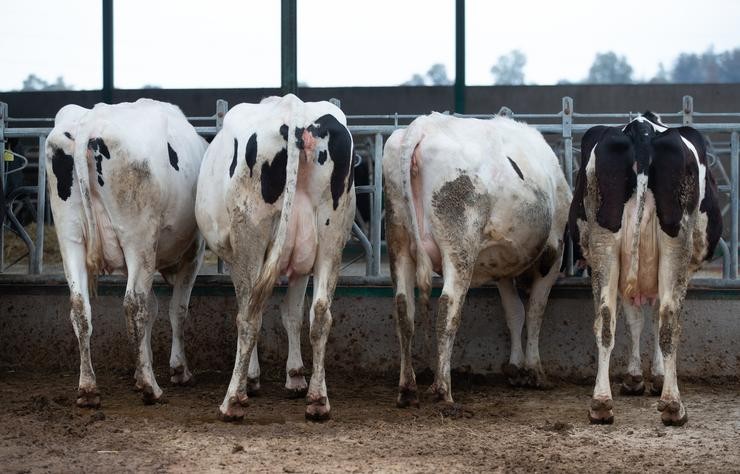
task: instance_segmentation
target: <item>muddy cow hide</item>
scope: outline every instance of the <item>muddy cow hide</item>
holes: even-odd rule
[[[124,307],[129,336],[134,349],[136,361],[135,384],[142,391],[145,404],[161,400],[162,392],[153,373],[150,341],[152,325],[157,313],[157,302],[152,289],[152,279],[158,269],[174,288],[169,310],[173,334],[170,362],[172,383],[187,384],[191,378],[184,350],[183,331],[191,289],[202,260],[204,245],[196,224],[194,212],[196,179],[206,144],[179,109],[173,105],[141,98],[138,102],[112,105],[98,104],[92,110],[73,105],[64,106],[56,115],[54,128],[48,137],[45,151],[51,204],[70,293],[71,319],[79,344],[81,362],[77,406],[97,407],[101,402],[91,361],[90,340],[92,329],[90,296],[95,294],[97,274],[119,271],[127,275]]]
[[[687,412],[680,398],[676,375],[676,353],[680,330],[680,315],[688,281],[702,262],[712,256],[722,231],[722,222],[715,181],[707,166],[705,143],[701,134],[691,127],[668,128],[657,115],[648,111],[622,127],[595,126],[586,132],[581,143],[581,164],[569,217],[569,229],[591,268],[595,310],[594,328],[599,355],[597,380],[588,416],[592,423],[613,423],[613,403],[609,380],[609,361],[614,342],[618,299],[622,304],[631,335],[631,349],[628,370],[620,391],[626,394],[642,394],[645,389],[641,368],[640,337],[644,321],[643,308],[650,308],[654,316],[654,350],[651,379],[651,391],[661,395],[658,407],[665,425],[683,425],[687,420]]]
[[[355,199],[352,163],[353,142],[342,111],[328,102],[304,102],[293,95],[265,99],[259,104],[239,104],[225,115],[224,126],[208,148],[199,177],[196,205],[197,221],[210,247],[229,264],[239,306],[237,317],[238,339],[236,360],[230,384],[219,410],[223,421],[239,420],[244,417],[249,393],[258,390],[260,370],[257,353],[257,339],[265,303],[279,275],[288,276],[289,286],[281,310],[289,341],[285,388],[294,395],[307,393],[306,418],[323,421],[331,415],[324,373],[325,347],[332,321],[330,307],[338,276],[342,250],[349,236],[355,212]],[[303,306],[308,278],[314,272],[312,301],[310,309],[310,338],[313,349],[313,367],[310,384],[306,384],[300,346]]]
[[[451,402],[450,361],[452,348],[468,287],[492,280],[497,281],[512,342],[509,361],[503,368],[512,383],[542,387],[549,385],[541,366],[538,347],[539,332],[550,289],[558,275],[563,253],[563,239],[571,193],[553,151],[535,129],[502,116],[489,120],[464,119],[436,113],[416,119],[407,129],[394,132],[385,145],[383,167],[386,214],[386,231],[395,296],[394,312],[401,350],[401,366],[397,406],[418,405],[417,385],[412,365],[411,342],[414,331],[414,288],[418,285],[420,314],[423,321],[428,321],[432,271],[442,274],[444,280],[436,321],[438,357],[434,382],[431,389],[439,399]],[[531,282],[529,302],[526,311],[515,287],[516,277]],[[527,351],[522,350],[522,334],[526,317]]]

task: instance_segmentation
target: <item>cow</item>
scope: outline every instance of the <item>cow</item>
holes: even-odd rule
[[[592,285],[595,309],[594,331],[598,350],[598,372],[588,417],[592,424],[612,424],[614,419],[609,373],[609,361],[613,347],[619,299],[629,328],[631,345],[628,369],[621,387],[622,394],[643,394],[645,389],[641,368],[640,339],[644,321],[642,311],[645,306],[653,311],[654,354],[651,370],[652,393],[661,395],[657,407],[664,425],[682,426],[689,419],[677,386],[676,355],[681,325],[680,315],[689,279],[704,260],[712,256],[722,231],[722,220],[715,181],[707,165],[705,143],[699,132],[688,126],[673,128],[666,127],[655,113],[648,111],[621,127],[594,126],[584,134],[581,145],[581,163],[569,216],[569,231],[592,270]]]
[[[540,362],[538,342],[543,315],[551,287],[558,276],[564,248],[563,239],[571,193],[555,155],[540,133],[533,128],[505,117],[483,120],[433,113],[416,119],[406,129],[394,131],[385,144],[383,163],[386,215],[386,231],[394,290],[394,313],[401,352],[399,390],[396,403],[398,407],[419,406],[418,392],[411,360],[411,343],[414,332],[414,288],[418,285],[421,320],[428,321],[432,271],[441,274],[444,281],[436,315],[438,357],[434,381],[429,391],[439,400],[453,402],[450,375],[450,361],[453,342],[460,323],[462,308],[468,288],[496,279],[511,337],[511,354],[503,369],[513,384],[547,387],[548,383]],[[526,310],[516,290],[516,279],[531,281],[529,302]],[[522,349],[521,338],[526,315],[527,333],[526,354]]]
[[[269,97],[256,104],[239,104],[225,115],[223,127],[208,148],[200,171],[196,202],[196,218],[209,247],[229,264],[238,304],[236,322],[238,334],[236,359],[230,383],[218,413],[223,421],[241,420],[245,415],[249,393],[259,388],[260,371],[256,348],[265,304],[280,274],[288,278],[288,289],[281,308],[283,323],[288,333],[289,351],[286,367],[286,389],[295,394],[307,393],[305,417],[316,422],[330,418],[324,367],[325,348],[332,321],[330,308],[341,261],[341,252],[350,234],[355,212],[355,198],[353,178],[353,142],[341,110],[329,102],[303,102],[293,94],[282,97]],[[303,307],[308,278],[313,271],[313,295],[309,313],[313,363],[310,385],[306,385],[300,347]]]
[[[170,362],[172,384],[188,384],[192,378],[184,351],[183,325],[187,316],[190,294],[203,257],[204,245],[195,220],[194,207],[198,170],[207,145],[175,105],[140,98],[136,103],[98,104],[91,109],[68,104],[57,113],[54,126],[46,142],[46,163],[51,205],[70,294],[72,324],[79,343],[80,375],[76,404],[81,407],[99,407],[100,399],[90,353],[90,341],[92,330],[90,297],[95,295],[98,274],[120,271],[128,276],[123,303],[129,337],[136,353],[135,385],[142,393],[144,402],[149,405],[162,400],[162,390],[157,383],[152,368],[151,335],[152,325],[157,315],[157,301],[152,289],[152,282],[157,270],[174,287],[169,309],[173,335]]]

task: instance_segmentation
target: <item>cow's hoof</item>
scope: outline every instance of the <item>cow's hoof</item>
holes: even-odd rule
[[[248,395],[239,393],[229,398],[225,408],[223,405],[219,408],[218,416],[221,421],[228,422],[237,422],[243,420],[246,414],[246,409],[248,405]]]
[[[636,395],[643,395],[645,391],[645,385],[643,379],[641,375],[634,376],[629,374],[626,374],[620,387],[620,394],[629,396]]]
[[[316,396],[308,395],[306,401],[307,404],[305,414],[305,418],[310,421],[319,422],[323,422],[329,420],[331,416],[330,413],[330,406],[327,397],[323,396]]]
[[[420,405],[418,395],[416,387],[404,387],[399,387],[399,392],[396,404],[397,408],[406,408],[411,406],[419,409]]]
[[[81,408],[100,408],[101,402],[100,395],[96,387],[88,389],[79,388],[77,394],[76,405]]]
[[[247,396],[252,397],[259,396],[261,387],[259,377],[253,378],[247,377]]]
[[[594,399],[591,400],[591,406],[588,415],[589,420],[591,424],[613,424],[614,420],[613,411],[613,403],[612,399]]]
[[[548,390],[553,389],[554,385],[548,378],[544,372],[540,369],[527,369],[526,371],[528,375],[529,387],[541,390]]]
[[[159,403],[168,403],[163,395],[163,391],[160,389],[155,390],[151,385],[145,385],[142,390],[142,400],[145,405],[153,405]]]
[[[435,382],[429,387],[428,391],[432,396],[435,402],[439,402],[442,401],[452,403],[453,401],[447,389],[441,384]]]
[[[662,392],[664,380],[664,375],[653,375],[651,378],[651,384],[650,393],[656,396],[660,395]]]
[[[171,376],[170,380],[173,385],[188,386],[194,385],[194,378],[191,373],[186,366],[182,365],[176,367],[170,368],[170,372]]]
[[[290,369],[286,380],[285,389],[287,390],[289,398],[302,398],[306,396],[308,390],[308,386],[304,376],[303,367],[296,369]]]
[[[522,381],[521,376],[521,368],[511,363],[503,363],[502,366],[502,371],[507,378],[509,385],[516,387],[521,386]]]
[[[665,426],[683,426],[688,420],[687,410],[686,410],[684,405],[678,400],[672,400],[668,401],[662,399],[658,401],[657,408],[661,413],[661,417],[662,421]]]
[[[502,370],[507,377],[510,385],[516,387],[532,388],[545,390],[553,388],[554,385],[550,382],[542,369],[534,368],[520,368],[513,364],[507,363],[502,366]]]

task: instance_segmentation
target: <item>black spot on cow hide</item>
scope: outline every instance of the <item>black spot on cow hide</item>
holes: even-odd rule
[[[632,168],[635,162],[635,152],[632,141],[620,129],[610,128],[595,147],[595,169],[600,199],[599,206],[596,213],[596,220],[599,225],[615,233],[621,229],[624,205],[636,189],[636,175]]]
[[[110,153],[108,148],[103,139],[98,137],[90,139],[88,142],[87,148],[91,151],[96,162],[96,166],[97,180],[100,186],[104,186],[104,181],[102,175],[102,158],[110,159]]]
[[[522,172],[518,166],[511,158],[507,156],[507,158],[510,163],[519,177],[520,177],[520,179],[524,180],[523,174]]]
[[[271,204],[276,202],[282,194],[285,187],[286,181],[287,153],[287,149],[284,148],[276,154],[271,163],[263,162],[261,173],[261,191],[264,202]]]
[[[326,162],[327,156],[327,151],[325,150],[323,150],[319,152],[318,157],[318,162],[321,166],[322,165]]]
[[[73,178],[74,162],[73,157],[64,153],[63,149],[55,148],[52,159],[52,170],[57,180],[57,191],[59,198],[65,201],[70,197]]]
[[[684,214],[693,212],[698,204],[699,195],[698,186],[698,166],[693,154],[683,142],[677,129],[670,129],[657,135],[652,142],[653,160],[650,171],[648,186],[653,192],[656,204],[656,211],[661,229],[670,236],[676,238],[681,228],[681,221]]]
[[[307,129],[314,137],[323,138],[329,137],[328,149],[329,157],[334,163],[334,167],[330,179],[330,185],[332,196],[333,208],[337,209],[339,199],[345,191],[350,192],[354,179],[354,171],[352,165],[352,140],[351,135],[346,127],[342,124],[332,114],[326,114],[319,118],[311,125]]]
[[[253,175],[253,168],[256,162],[257,154],[257,137],[256,132],[250,136],[245,151],[245,159],[250,171],[250,177],[254,176]]]
[[[179,171],[178,160],[178,156],[177,154],[169,143],[167,143],[168,149],[169,161],[172,167],[177,171]]]
[[[229,169],[229,173],[230,177],[233,177],[237,162],[237,157],[238,141],[235,137],[234,140],[234,150],[231,164]]]

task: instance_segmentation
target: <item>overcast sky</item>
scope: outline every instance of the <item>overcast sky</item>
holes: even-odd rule
[[[703,52],[712,45],[717,52],[740,47],[740,0],[628,0],[610,1],[584,0],[466,0],[467,84],[492,84],[491,68],[498,57],[516,48],[526,53],[525,82],[551,85],[562,79],[577,81],[585,77],[596,53],[612,50],[627,57],[638,79],[653,77],[661,61],[668,69],[680,52]],[[115,84],[117,88],[138,88],[147,84],[170,88],[211,87],[261,87],[280,86],[280,0],[114,0]],[[434,62],[446,64],[450,77],[454,78],[454,0],[298,0],[298,80],[313,86],[365,86],[398,85],[417,73],[425,73]],[[101,1],[97,0],[0,0],[0,90],[19,89],[30,72],[52,82],[60,75],[77,89],[98,89],[102,83]]]

